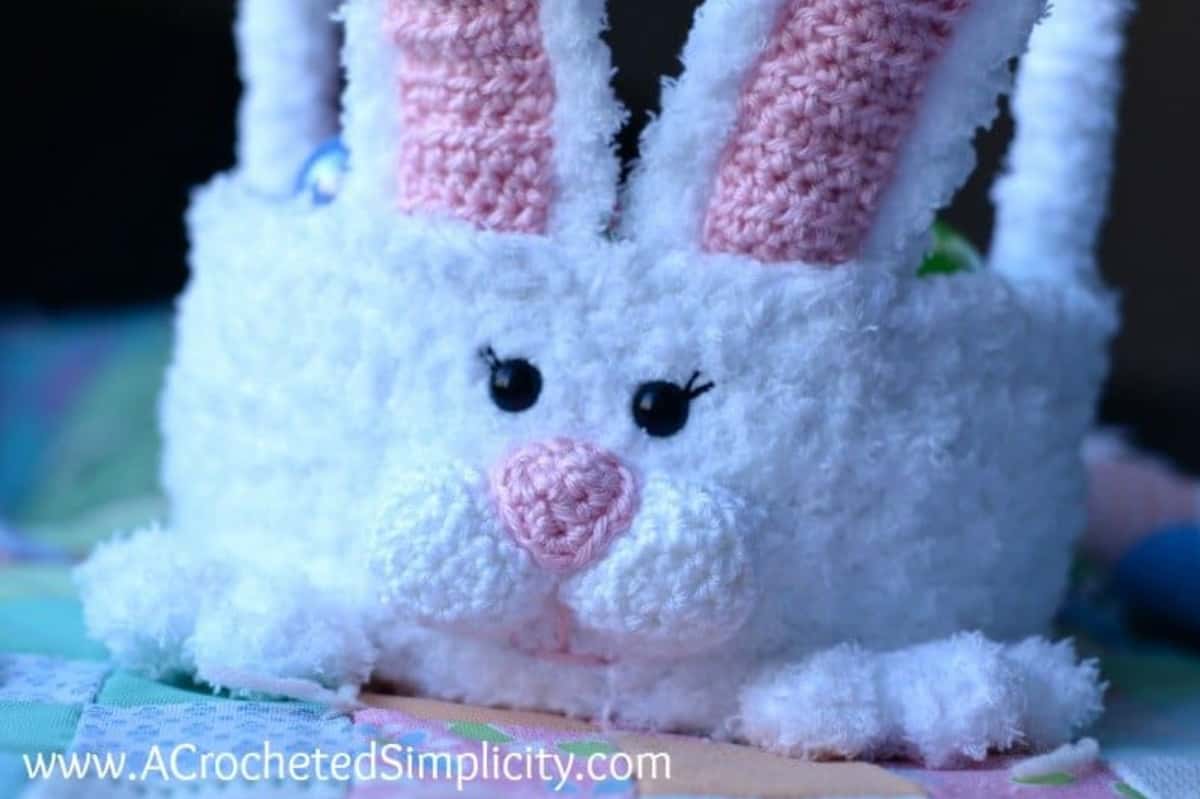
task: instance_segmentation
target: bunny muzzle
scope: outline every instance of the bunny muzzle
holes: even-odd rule
[[[392,493],[372,535],[372,570],[385,611],[395,620],[496,642],[539,658],[581,666],[596,666],[637,658],[676,658],[707,651],[726,641],[743,627],[757,599],[749,531],[756,522],[746,503],[718,488],[687,485],[658,474],[643,476],[614,453],[587,441],[556,438],[516,447],[487,472],[466,465],[448,465],[401,473],[387,482]]]

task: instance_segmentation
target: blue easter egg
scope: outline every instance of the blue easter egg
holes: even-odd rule
[[[1125,554],[1114,570],[1114,581],[1117,592],[1132,605],[1143,611],[1153,614],[1183,630],[1200,635],[1200,524],[1182,524],[1152,533]]]
[[[343,185],[349,162],[349,152],[340,139],[334,139],[322,145],[308,158],[300,172],[297,182],[297,194],[307,197],[315,206],[327,205],[336,199]]]

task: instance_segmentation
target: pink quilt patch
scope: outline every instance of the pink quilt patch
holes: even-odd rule
[[[1079,774],[1055,773],[1028,780],[1016,780],[1009,774],[1012,759],[994,759],[976,768],[957,770],[931,770],[900,768],[891,768],[893,772],[925,788],[931,799],[1079,799],[1144,799],[1125,785],[1105,765],[1096,765]]]
[[[633,781],[605,777],[601,768],[599,780],[590,775],[585,764],[589,757],[617,752],[616,746],[601,735],[488,723],[435,721],[420,719],[393,710],[369,709],[354,715],[356,729],[376,745],[379,775],[375,780],[360,780],[350,792],[351,799],[420,799],[453,796],[474,799],[532,799],[555,796],[576,799],[621,799],[638,795]],[[403,768],[405,779],[391,779]]]

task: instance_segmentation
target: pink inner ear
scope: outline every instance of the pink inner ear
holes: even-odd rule
[[[452,215],[487,230],[539,234],[546,231],[554,187],[552,124],[555,95],[553,72],[543,45],[536,0],[389,0],[388,27],[402,53],[399,94],[402,122],[399,162],[398,199],[402,211]]]
[[[789,0],[773,37],[741,98],[738,126],[721,162],[704,229],[704,246],[708,251],[744,254],[768,263],[799,260],[829,266],[855,258],[866,238],[897,163],[900,146],[913,124],[926,80],[953,33],[953,25],[971,0]]]

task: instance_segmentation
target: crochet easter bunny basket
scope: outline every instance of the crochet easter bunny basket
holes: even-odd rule
[[[1063,743],[1098,714],[1102,692],[1095,666],[1045,638],[1084,519],[1083,437],[1090,424],[1116,316],[1092,258],[1109,178],[1124,0],[1057,0],[1048,18],[1044,0],[708,0],[697,13],[680,80],[670,83],[621,198],[613,140],[626,115],[611,93],[603,0],[345,0],[243,0],[239,32],[246,81],[238,168],[201,191],[190,214],[194,275],[180,306],[177,349],[163,405],[170,522],[106,545],[79,572],[90,628],[123,664],[155,674],[183,672],[222,688],[294,695],[379,682],[464,702],[553,710],[635,727],[700,732],[808,758],[912,754],[932,764]],[[998,235],[985,269],[920,279],[935,215],[973,168],[972,132],[991,121],[1032,32],[1013,105],[1021,128],[998,199]],[[349,165],[294,196],[295,172],[306,156],[337,131],[338,47],[346,70],[340,129]]]

